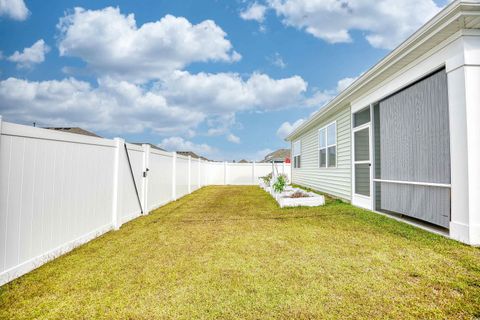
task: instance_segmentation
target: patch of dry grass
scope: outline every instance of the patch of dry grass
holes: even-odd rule
[[[101,318],[142,319],[163,318],[180,319],[203,318],[239,318],[248,319],[271,318],[287,319],[338,318],[344,319],[375,318],[424,319],[471,318],[480,316],[480,250],[464,245],[338,201],[328,201],[325,207],[280,209],[269,195],[256,187],[206,187],[178,201],[165,206],[146,216],[126,224],[118,232],[111,232],[36,270],[0,288],[0,318],[35,318],[78,319]]]

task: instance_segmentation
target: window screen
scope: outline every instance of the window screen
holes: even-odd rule
[[[379,107],[374,109],[380,113],[375,117],[375,124],[379,129],[374,131],[380,136],[375,138],[376,145],[375,150],[380,153],[375,158],[378,163],[380,179],[404,182],[450,184],[450,162],[449,119],[446,71],[442,70],[424,79],[380,102]],[[382,209],[408,215],[443,226],[448,228],[450,211],[450,192],[449,188],[381,182],[380,205]]]

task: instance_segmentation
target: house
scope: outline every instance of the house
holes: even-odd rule
[[[88,136],[97,137],[101,138],[102,137],[92,132],[86,130],[79,127],[46,127],[45,129],[53,130],[70,133],[79,134]]]
[[[277,150],[272,152],[266,155],[264,159],[259,162],[266,163],[272,163],[270,162],[279,163],[288,162],[287,159],[290,159],[290,149],[279,149]]]
[[[292,173],[293,183],[309,187],[344,199],[357,206],[401,217],[407,216],[409,221],[446,234],[452,238],[469,244],[480,245],[480,13],[480,1],[457,0],[451,3],[373,67],[291,133],[286,140],[291,142],[293,160]]]

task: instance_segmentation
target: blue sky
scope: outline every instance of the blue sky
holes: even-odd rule
[[[30,124],[34,121],[41,126],[80,126],[106,137],[122,136],[129,141],[151,142],[172,150],[189,149],[215,159],[261,159],[268,151],[287,146],[282,138],[297,124],[317,110],[354,79],[367,70],[399,43],[435,14],[446,3],[429,0],[385,0],[377,1],[355,0],[179,1],[38,1],[4,0],[0,5],[0,111],[5,121]]]

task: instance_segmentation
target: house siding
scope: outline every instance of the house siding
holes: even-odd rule
[[[292,183],[311,188],[346,200],[351,201],[351,112],[349,105],[332,113],[328,113],[313,127],[296,138],[291,142],[301,140],[301,168],[292,168]],[[323,127],[335,121],[337,124],[337,168],[319,168],[318,162],[319,158],[318,151],[318,130]]]

